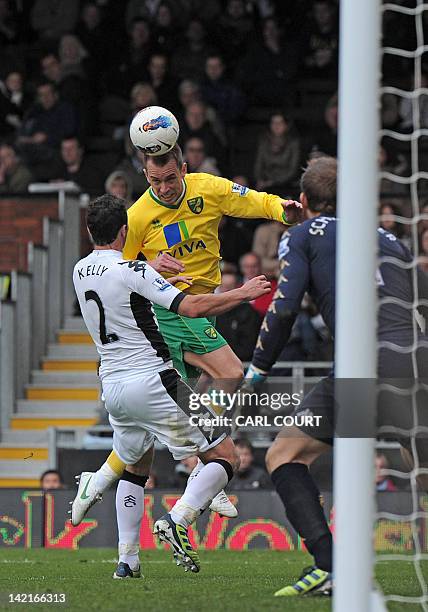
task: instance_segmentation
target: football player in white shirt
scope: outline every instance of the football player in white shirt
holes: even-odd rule
[[[142,462],[150,466],[154,438],[167,446],[175,459],[179,460],[197,454],[204,464],[197,476],[189,481],[183,495],[169,512],[155,523],[154,530],[160,539],[171,544],[177,564],[197,573],[200,568],[199,556],[189,543],[187,529],[232,478],[238,466],[239,460],[232,440],[226,431],[213,432],[190,424],[190,416],[196,414],[189,409],[189,397],[194,391],[183,382],[172,364],[168,348],[160,333],[152,307],[153,302],[189,318],[221,314],[245,301],[250,301],[270,291],[270,284],[263,275],[252,279],[239,288],[220,294],[188,295],[174,287],[145,262],[122,260],[122,250],[127,236],[127,214],[123,200],[105,194],[89,204],[87,214],[87,226],[94,243],[94,251],[75,265],[73,279],[83,318],[94,341],[101,359],[99,371],[105,403],[113,431],[113,452],[97,473],[83,472],[80,479],[77,495],[72,505],[72,524],[79,524],[91,506],[98,501],[105,490],[121,477],[126,467],[133,478],[131,466]],[[217,415],[202,405],[198,407],[198,417],[212,418]],[[172,282],[184,281],[191,283],[190,277],[176,277]],[[139,575],[138,566],[128,575]]]

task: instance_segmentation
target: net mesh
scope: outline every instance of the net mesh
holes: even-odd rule
[[[421,305],[428,306],[428,300],[421,298],[418,283],[417,266],[428,268],[428,43],[428,3],[421,0],[397,0],[381,4],[383,22],[382,63],[383,80],[381,89],[382,115],[380,170],[381,212],[380,224],[402,238],[415,256],[409,264],[392,258],[383,258],[379,263],[389,261],[395,265],[411,270],[414,292],[414,303],[406,303],[394,298],[386,298],[378,304],[395,302],[402,307],[414,310]],[[410,448],[414,463],[413,468],[407,467],[399,459],[399,444],[393,445],[396,461],[384,473],[405,491],[401,507],[389,508],[378,505],[377,526],[393,525],[394,541],[391,552],[378,554],[376,560],[379,567],[387,561],[413,565],[411,584],[405,579],[390,592],[384,593],[388,608],[395,610],[420,609],[428,612],[428,536],[428,498],[417,479],[423,475],[428,479],[428,464],[421,462],[418,452],[420,448],[416,435],[423,437],[424,443],[428,443],[428,428],[419,422],[417,408],[421,390],[426,389],[418,371],[417,349],[428,344],[419,334],[425,322],[415,315],[412,342],[405,347],[391,342],[379,342],[379,348],[386,348],[398,354],[411,356],[415,378],[412,383],[404,388],[393,382],[381,384],[378,390],[392,393],[410,406],[412,414],[412,430],[406,431],[395,428],[381,428],[381,434],[385,437],[410,434]],[[422,252],[424,231],[426,234],[426,253]],[[409,569],[402,566],[404,576]],[[391,602],[406,604],[399,607]]]

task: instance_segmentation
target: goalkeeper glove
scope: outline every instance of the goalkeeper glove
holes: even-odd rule
[[[252,364],[250,364],[247,370],[243,384],[244,389],[255,388],[253,387],[262,383],[266,380],[268,373],[258,368]]]

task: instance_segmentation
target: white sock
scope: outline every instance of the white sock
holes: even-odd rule
[[[116,509],[119,539],[118,552],[119,550],[119,562],[123,562],[128,564],[132,570],[136,570],[139,565],[139,540],[141,523],[144,512],[144,488],[140,486],[125,480],[120,480],[118,484],[116,495]]]
[[[183,495],[176,503],[170,512],[171,517],[173,521],[187,528],[211,502],[214,497],[225,487],[228,482],[228,475],[224,467],[220,464],[216,462],[210,462],[202,468],[198,474],[197,478],[189,479],[187,486]]]
[[[189,481],[197,476],[200,472],[204,466],[203,462],[198,458],[198,461],[194,468],[190,474],[188,480]]]
[[[93,488],[99,493],[103,493],[107,489],[115,482],[121,477],[105,462],[98,471],[97,471],[92,479],[87,492],[92,492]]]

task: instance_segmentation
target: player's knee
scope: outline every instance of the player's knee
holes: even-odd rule
[[[266,467],[269,473],[271,473],[278,467],[283,464],[297,462],[306,463],[304,454],[302,451],[301,444],[293,444],[292,439],[287,440],[287,444],[273,444],[267,451],[265,458]]]
[[[134,474],[138,476],[142,476],[146,475],[144,465],[138,463],[134,465],[127,465],[126,467],[126,471],[132,474]]]

